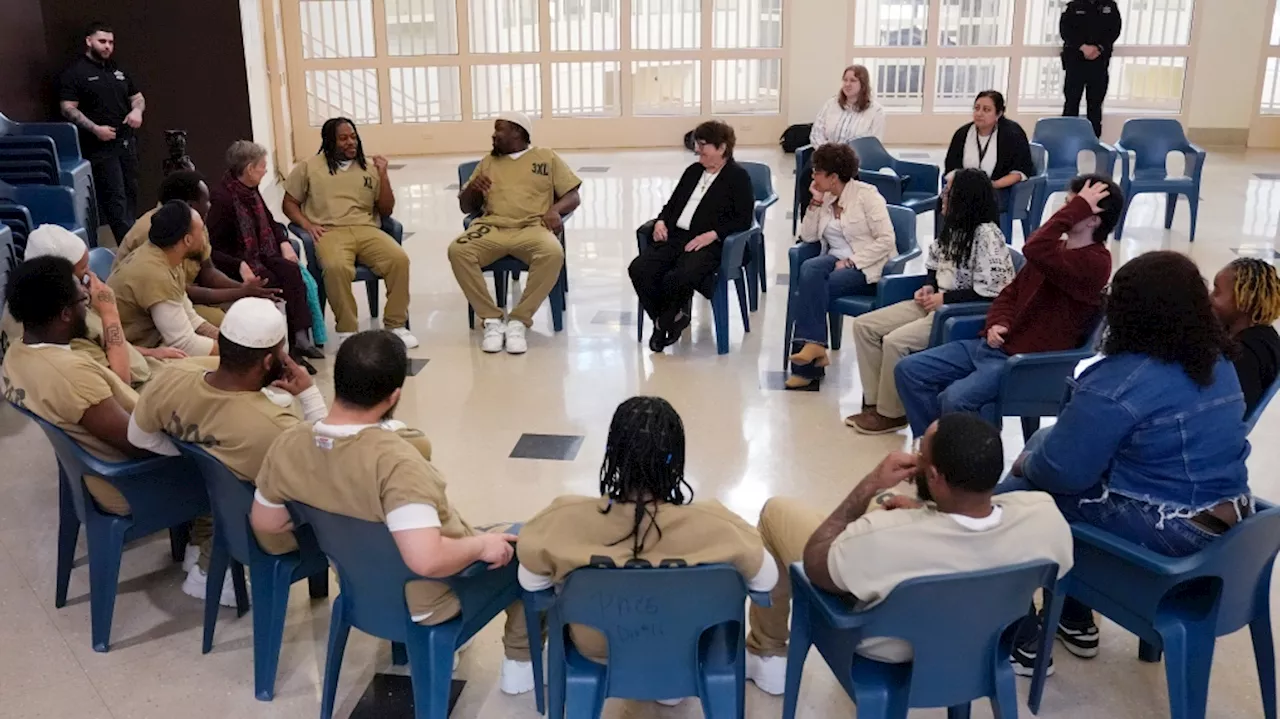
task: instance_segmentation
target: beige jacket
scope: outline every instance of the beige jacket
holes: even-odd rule
[[[828,193],[821,207],[808,210],[800,226],[799,237],[803,242],[822,242],[824,254],[831,254],[843,259],[852,259],[857,269],[862,271],[868,283],[877,282],[887,261],[896,254],[895,234],[884,197],[872,185],[855,180],[848,182],[839,198],[841,213],[837,220],[834,213],[836,198]],[[834,222],[839,223],[844,242],[829,243],[824,236],[829,225]]]

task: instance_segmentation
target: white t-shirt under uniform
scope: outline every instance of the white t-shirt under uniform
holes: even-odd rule
[[[675,223],[678,228],[688,231],[695,213],[709,188],[718,176],[718,170],[715,174],[705,170],[692,192],[689,199]]]

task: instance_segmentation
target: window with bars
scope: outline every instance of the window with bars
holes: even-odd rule
[[[1266,59],[1259,109],[1262,114],[1269,115],[1280,115],[1280,3],[1277,3],[1270,33],[1268,48],[1269,55]]]
[[[906,110],[921,110],[923,102],[924,75],[926,60],[922,57],[908,57],[880,58],[862,57],[853,59],[852,63],[866,66],[872,82],[874,98],[885,107]]]

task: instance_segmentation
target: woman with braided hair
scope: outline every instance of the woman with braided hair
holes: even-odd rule
[[[1280,316],[1280,275],[1272,265],[1258,258],[1241,258],[1231,262],[1215,276],[1211,296],[1213,310],[1231,337],[1239,346],[1240,351],[1234,362],[1246,403],[1246,417],[1250,414],[1280,372],[1280,336],[1272,326]]]
[[[663,398],[639,396],[624,401],[613,415],[600,474],[599,496],[561,496],[523,526],[517,548],[521,586],[535,592],[562,583],[570,572],[583,567],[629,568],[676,567],[727,562],[739,570],[752,591],[770,591],[778,579],[777,563],[765,550],[756,528],[714,500],[693,502],[693,490],[685,479],[685,431],[678,412]],[[605,638],[593,629],[575,626],[570,630],[574,644],[584,656],[603,663],[607,657]]]

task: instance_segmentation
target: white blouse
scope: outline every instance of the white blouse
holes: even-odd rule
[[[709,188],[719,175],[719,172],[713,173],[705,170],[691,194],[689,199],[676,222],[677,227],[684,230],[689,230],[694,215]]]
[[[809,141],[814,147],[827,143],[846,143],[857,138],[871,136],[883,140],[885,117],[884,108],[873,100],[864,111],[842,108],[836,98],[827,98],[815,119]]]
[[[967,169],[980,169],[994,180],[993,174],[996,166],[998,150],[997,145],[997,131],[994,127],[991,133],[984,141],[979,137],[975,126],[971,126],[964,144],[963,167]]]

